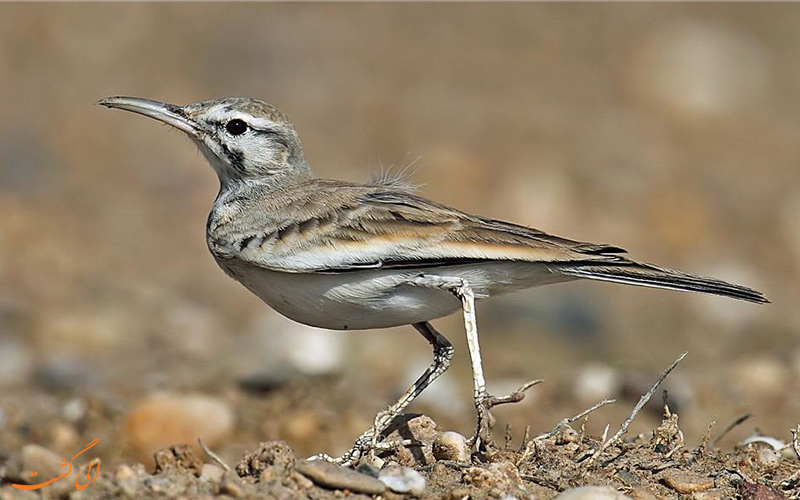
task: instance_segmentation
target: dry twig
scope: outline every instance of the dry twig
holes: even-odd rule
[[[711,433],[717,422],[716,418],[710,422],[706,432],[702,435],[700,444],[699,449],[700,454],[705,453],[708,447],[710,440]]]
[[[795,429],[790,430],[792,437],[792,441],[791,445],[793,450],[800,461],[800,443],[798,435],[800,435],[800,424]],[[794,474],[785,480],[781,481],[781,486],[792,487],[800,482],[800,468]]]
[[[583,418],[592,412],[606,405],[614,403],[617,400],[606,398],[580,413],[574,416],[565,418],[558,422],[551,431],[539,435],[534,438],[534,441],[547,439],[556,435],[563,427]]]
[[[740,425],[746,421],[752,416],[748,413],[738,418],[722,431],[722,433],[714,439],[711,443],[712,447],[716,447],[717,443],[727,435],[731,431],[736,427]]]
[[[607,441],[604,434],[602,445],[597,451],[588,461],[590,463],[606,449],[613,444],[620,440],[627,431],[630,424],[636,416],[651,398],[663,382],[669,375],[686,356],[689,352],[684,352],[664,371],[647,393],[642,396],[628,417],[623,423],[618,431]]]
[[[231,467],[227,465],[227,463],[222,460],[217,454],[207,447],[200,437],[198,440],[199,445],[204,452],[215,462],[222,467],[225,471],[230,472],[232,471]]]
[[[535,449],[537,442],[553,437],[558,433],[566,426],[589,415],[592,412],[604,406],[616,402],[612,399],[604,399],[591,407],[574,416],[564,418],[555,425],[551,431],[539,435],[528,441],[528,436],[529,428],[526,428],[526,433],[523,441],[524,449],[521,456],[517,462],[517,467],[528,459]]]

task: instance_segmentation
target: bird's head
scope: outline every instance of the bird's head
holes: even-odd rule
[[[184,132],[195,142],[214,168],[223,184],[236,180],[262,179],[280,184],[305,179],[311,175],[296,131],[285,115],[275,107],[263,101],[247,98],[225,98],[200,102],[182,106],[134,97],[109,97],[98,102],[103,106],[125,110],[144,115],[168,124]]]

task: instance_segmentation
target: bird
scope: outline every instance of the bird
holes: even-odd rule
[[[498,404],[519,401],[534,381],[507,395],[493,396],[487,391],[479,345],[475,301],[542,285],[584,279],[717,295],[755,303],[769,302],[763,293],[744,286],[633,260],[618,246],[583,242],[552,235],[537,229],[471,214],[422,197],[406,179],[384,175],[364,184],[314,178],[296,130],[283,111],[265,101],[243,97],[226,97],[181,106],[137,97],[114,96],[100,100],[98,104],[147,116],[180,130],[194,142],[218,176],[220,187],[206,222],[206,244],[220,268],[279,313],[301,324],[332,330],[379,329],[411,324],[432,346],[433,362],[398,400],[376,416],[371,427],[357,438],[352,448],[340,457],[317,456],[344,465],[352,465],[390,443],[381,442],[382,434],[420,393],[447,369],[455,352],[451,343],[429,322],[462,311],[473,375],[473,396],[477,417],[472,443],[475,450],[492,446],[490,409]]]

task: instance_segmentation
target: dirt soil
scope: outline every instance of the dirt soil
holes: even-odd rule
[[[32,492],[16,489],[13,484],[39,484],[30,477],[29,467],[46,468],[54,453],[36,445],[25,446],[19,453],[5,456],[0,471],[0,499],[33,498],[99,498],[122,499],[177,498],[296,498],[319,499],[346,498],[398,498],[406,496],[430,499],[536,498],[549,499],[561,494],[563,499],[620,498],[653,499],[657,498],[756,499],[800,498],[799,443],[777,451],[766,440],[753,442],[726,453],[708,445],[711,428],[698,445],[688,446],[680,429],[678,416],[666,409],[661,425],[651,431],[611,444],[598,453],[604,439],[586,434],[579,420],[576,426],[558,425],[550,432],[533,437],[528,428],[522,433],[508,427],[502,441],[459,462],[456,451],[443,450],[441,429],[427,416],[406,413],[390,431],[383,442],[405,442],[362,461],[355,471],[321,462],[303,460],[283,441],[264,442],[233,465],[188,445],[171,446],[155,452],[152,470],[139,463],[122,463],[115,470],[101,469],[99,460],[88,460],[68,477]],[[412,489],[404,493],[394,492],[375,478],[389,471],[410,473],[412,478],[424,477],[424,485],[393,486],[395,490]],[[585,489],[586,485],[611,487]]]

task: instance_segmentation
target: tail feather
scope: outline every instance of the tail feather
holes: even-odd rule
[[[559,273],[569,276],[641,286],[683,291],[691,291],[724,296],[755,303],[766,303],[770,302],[762,293],[750,288],[716,279],[696,276],[679,271],[657,267],[649,264],[639,263],[625,259],[620,259],[621,263],[598,264],[589,262],[560,265],[556,266]]]

